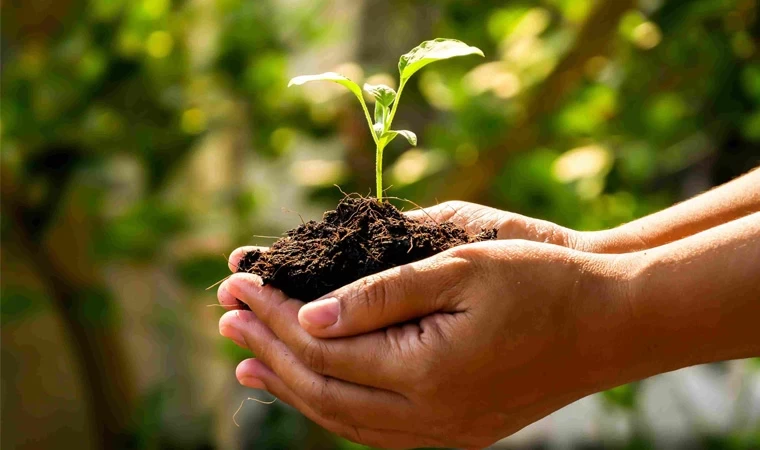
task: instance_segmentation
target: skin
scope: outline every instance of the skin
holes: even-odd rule
[[[760,355],[755,322],[760,313],[760,215],[757,203],[759,182],[740,188],[728,186],[743,195],[738,202],[719,202],[722,188],[702,195],[703,210],[692,200],[635,225],[624,225],[617,241],[612,231],[597,235],[572,232],[552,224],[469,204],[442,205],[428,213],[436,220],[453,219],[476,228],[494,226],[508,239],[458,247],[421,261],[396,268],[359,280],[307,305],[265,285],[255,275],[238,273],[219,286],[219,302],[230,309],[220,320],[220,333],[258,355],[239,364],[236,374],[241,384],[270,392],[327,429],[356,442],[383,447],[449,446],[476,448],[487,446],[556,410],[591,393],[657,374],[696,364]],[[645,250],[624,252],[625,245],[649,247]],[[237,298],[246,303],[252,311],[237,310]],[[594,253],[587,251],[595,245],[612,252]],[[233,253],[230,266],[234,267],[243,250]],[[744,177],[757,181],[757,171]],[[688,210],[695,215],[678,218]]]

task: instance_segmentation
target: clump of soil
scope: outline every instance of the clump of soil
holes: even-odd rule
[[[287,232],[286,236],[278,240],[266,251],[255,250],[245,254],[238,265],[238,271],[258,274],[266,285],[271,285],[281,290],[290,297],[306,301],[312,301],[342,286],[369,275],[394,267],[426,258],[455,246],[496,238],[496,229],[483,230],[475,235],[468,234],[462,227],[449,222],[435,224],[432,220],[418,221],[406,216],[390,203],[378,203],[376,199],[347,196],[340,202],[335,210],[326,212],[321,222],[311,221]]]

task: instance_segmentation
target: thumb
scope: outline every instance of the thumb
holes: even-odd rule
[[[445,264],[441,264],[438,257],[428,259],[398,267],[358,280],[302,307],[298,315],[299,322],[304,329],[315,337],[326,338],[351,336],[377,330],[392,325],[419,318],[450,307],[453,300],[452,291],[446,285],[459,284],[456,278],[446,276],[443,272],[450,274],[457,273]]]

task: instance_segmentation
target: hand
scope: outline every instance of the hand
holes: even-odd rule
[[[438,223],[447,221],[452,222],[464,228],[471,233],[477,233],[484,229],[497,229],[497,239],[520,239],[553,244],[580,250],[584,250],[593,246],[593,234],[578,232],[550,222],[464,201],[449,201],[427,208],[410,211],[406,214],[421,221],[430,220]]]
[[[611,285],[620,282],[606,259],[556,246],[522,241],[493,241],[458,247],[419,262],[395,268],[358,281],[334,292],[331,298],[306,305],[264,285],[253,274],[235,274],[219,287],[219,301],[228,306],[240,298],[252,311],[230,311],[220,319],[220,332],[258,355],[239,364],[236,375],[243,385],[267,390],[329,430],[357,442],[384,447],[455,446],[474,448],[484,447],[567,404],[618,381],[596,377],[596,365],[608,353],[588,351],[600,345],[586,330],[625,330],[627,310],[623,296],[607,297]]]
[[[565,228],[550,222],[463,201],[449,201],[428,208],[411,210],[405,213],[409,216],[420,221],[449,222],[455,223],[474,235],[484,229],[497,229],[497,239],[522,239],[537,242],[544,242],[584,251],[592,251],[597,244],[596,234],[580,232]],[[228,264],[230,269],[233,273],[237,271],[237,266],[243,255],[255,249],[265,251],[266,247],[250,246],[245,246],[236,249],[231,253]],[[233,298],[226,298],[222,305],[229,309],[238,309],[244,306],[241,302]],[[610,241],[611,237],[604,237],[604,241]]]

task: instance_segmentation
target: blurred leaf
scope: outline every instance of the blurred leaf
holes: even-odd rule
[[[676,93],[668,93],[658,96],[652,103],[648,115],[648,124],[654,130],[662,132],[670,132],[678,126],[683,118],[688,113],[688,107],[682,98]]]
[[[98,253],[102,258],[123,258],[141,261],[146,261],[153,257],[163,246],[166,241],[174,237],[188,226],[188,222],[184,211],[177,207],[163,204],[156,201],[149,201],[139,204],[126,214],[109,220],[101,230],[95,242]]]
[[[80,291],[76,293],[77,301],[67,306],[74,309],[74,315],[84,327],[99,328],[108,328],[114,326],[117,322],[117,307],[110,293],[105,286],[94,286],[84,291]]]
[[[617,93],[609,87],[604,85],[592,85],[580,91],[576,98],[565,106],[556,117],[559,131],[565,134],[576,135],[598,135],[603,132],[606,124],[616,113],[618,108],[617,101]]]
[[[580,222],[579,218],[582,213],[580,202],[575,193],[555,178],[552,172],[552,167],[559,154],[553,150],[545,149],[540,149],[532,152],[516,156],[500,175],[498,185],[498,193],[503,202],[509,204],[511,209],[531,216],[553,221],[569,227],[576,227]]]
[[[507,5],[503,8],[495,9],[488,18],[487,29],[491,37],[494,41],[499,42],[506,37],[510,35],[517,26],[523,17],[530,9],[527,5],[517,3]]]
[[[251,93],[258,96],[265,101],[268,109],[276,109],[282,101],[284,87],[283,83],[286,78],[287,64],[288,62],[285,54],[278,51],[270,51],[265,53],[257,55],[251,61],[245,72],[245,79],[247,87]]]
[[[745,92],[753,98],[756,104],[760,104],[760,63],[756,63],[754,64],[750,64],[745,67],[742,72],[741,77],[742,84]]]
[[[618,163],[618,168],[629,184],[641,184],[646,182],[656,175],[657,165],[655,150],[649,146],[644,142],[632,142],[626,145],[620,153],[620,157]]]
[[[0,322],[3,326],[22,321],[45,309],[46,305],[46,299],[42,294],[23,288],[11,286],[5,287],[2,288],[2,295],[0,295]]]
[[[748,140],[756,142],[760,142],[760,110],[759,110],[753,114],[746,117],[742,129],[743,134]]]
[[[355,443],[342,438],[336,438],[336,446],[338,450],[363,450],[367,449],[368,450],[374,447],[367,446],[360,444]]]
[[[157,448],[159,444],[161,436],[161,432],[164,427],[163,418],[167,405],[167,398],[175,393],[171,383],[164,382],[150,388],[142,396],[133,416],[135,421],[140,424],[137,428],[137,440],[139,443],[139,448]]]
[[[633,410],[636,406],[637,390],[638,392],[637,384],[631,383],[614,388],[603,392],[602,395],[605,400],[610,404],[628,410]]]

